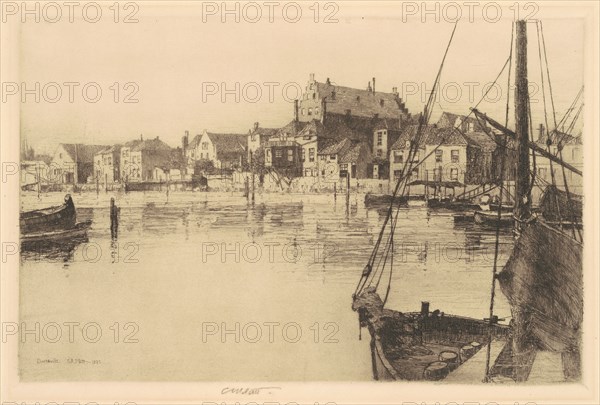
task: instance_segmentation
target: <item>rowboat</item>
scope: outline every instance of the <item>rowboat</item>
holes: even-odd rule
[[[514,218],[513,217],[513,213],[509,212],[502,212],[499,218],[498,211],[475,211],[473,216],[475,224],[483,225],[496,226],[500,221],[500,226],[512,226]]]
[[[413,381],[436,381],[445,379],[475,356],[487,343],[491,333],[495,345],[506,345],[509,341],[509,326],[485,320],[445,314],[438,310],[429,312],[429,302],[423,302],[420,312],[403,313],[385,308],[381,299],[374,288],[367,288],[354,301],[353,308],[358,311],[361,327],[368,327],[371,337],[371,355],[373,376],[375,380],[386,381],[408,380]]]
[[[25,234],[46,232],[71,228],[75,225],[76,219],[76,215],[75,206],[69,193],[64,198],[64,204],[39,210],[24,212],[20,214],[20,228],[21,234]]]
[[[91,227],[92,220],[88,220],[76,224],[70,228],[44,232],[36,232],[21,235],[21,245],[27,245],[43,243],[62,243],[66,241],[77,240],[86,237],[87,230]]]

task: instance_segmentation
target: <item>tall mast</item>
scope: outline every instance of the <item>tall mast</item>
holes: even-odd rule
[[[527,69],[527,29],[525,20],[520,20],[516,22],[516,72],[515,109],[515,127],[517,152],[516,191],[516,198],[514,210],[514,214],[517,219],[522,220],[529,218],[531,211],[531,198],[530,175],[529,152],[529,103]]]

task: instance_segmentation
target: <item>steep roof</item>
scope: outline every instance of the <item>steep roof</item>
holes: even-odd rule
[[[467,145],[467,141],[460,131],[451,127],[452,128],[439,128],[435,127],[427,132],[427,138],[424,142],[428,145],[436,145],[455,146]]]
[[[296,136],[305,126],[309,124],[308,122],[302,122],[294,120],[293,120],[281,128],[278,129],[274,135],[279,136],[283,134],[286,134],[290,136]]]
[[[351,111],[351,115],[367,117],[373,117],[376,113],[379,117],[386,118],[397,118],[402,114],[406,113],[402,102],[396,93],[374,92],[370,90],[366,90],[336,85],[329,83],[313,82],[316,86],[319,97],[326,98],[326,109],[327,113],[333,113],[346,114],[347,109]]]
[[[116,144],[101,150],[96,153],[97,154],[115,153],[119,153],[119,152],[122,147],[122,145],[120,144]]]
[[[169,145],[159,139],[159,137],[153,139],[143,140],[139,140],[133,141],[132,147],[130,145],[132,151],[157,151],[161,150],[166,151],[172,149]]]
[[[341,154],[339,162],[343,164],[350,163],[356,163],[360,157],[363,152],[367,161],[371,161],[372,157],[371,155],[369,146],[364,142],[360,142],[355,144],[351,147]]]
[[[94,155],[100,151],[107,148],[107,145],[98,145],[76,144],[60,144],[63,148],[75,162],[93,162]]]
[[[234,134],[216,133],[207,132],[208,136],[216,147],[217,154],[223,153],[234,152],[245,152],[246,148],[247,140],[247,135],[238,134]]]
[[[418,129],[418,125],[409,125],[403,130],[398,138],[390,148],[392,150],[402,150],[407,149],[407,142],[410,141],[415,140],[417,135]],[[421,130],[420,145],[421,149],[426,144],[427,140],[432,133],[439,131],[438,127],[431,125],[423,126]]]
[[[459,119],[461,120],[461,126],[468,124],[473,124],[475,128],[480,129],[480,122],[477,118],[470,116],[461,115],[448,112],[443,112],[438,121],[438,126],[443,127],[448,127],[448,126],[452,127],[456,126],[456,120]]]
[[[482,132],[469,132],[462,134],[467,141],[469,145],[473,146],[478,147],[485,151],[494,151],[497,145],[495,141],[490,138],[486,133]]]
[[[326,147],[321,151],[317,153],[320,155],[327,155],[342,154],[346,152],[354,146],[352,142],[349,138],[345,138],[340,141]]]

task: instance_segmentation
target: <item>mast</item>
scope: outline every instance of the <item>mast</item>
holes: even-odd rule
[[[515,199],[514,214],[517,220],[525,220],[531,216],[531,198],[529,152],[529,103],[527,69],[527,29],[525,20],[520,20],[516,22],[516,65],[515,114],[515,123],[517,158],[517,167],[515,183],[516,188],[515,193]]]

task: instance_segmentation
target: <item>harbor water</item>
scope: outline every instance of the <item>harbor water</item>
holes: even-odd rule
[[[110,381],[370,381],[372,377],[368,330],[359,331],[358,316],[351,308],[352,295],[384,221],[386,208],[365,208],[364,195],[351,195],[348,204],[344,195],[270,193],[257,195],[254,204],[239,193],[172,192],[73,193],[78,221],[93,220],[87,239],[58,247],[38,247],[21,253],[19,322],[32,332],[20,338],[19,367],[23,381],[77,380]],[[421,301],[429,301],[431,310],[483,319],[488,317],[496,230],[469,223],[455,223],[451,212],[412,206],[400,210],[394,242],[395,254],[388,307],[401,311],[420,311]],[[21,211],[61,204],[65,194],[22,192]],[[494,313],[504,322],[509,322],[510,308],[504,296],[497,290]],[[505,263],[512,246],[512,236],[507,230],[500,234],[499,267]],[[112,196],[120,210],[117,239],[111,239],[109,205]],[[389,274],[385,272],[380,287],[384,292]]]

